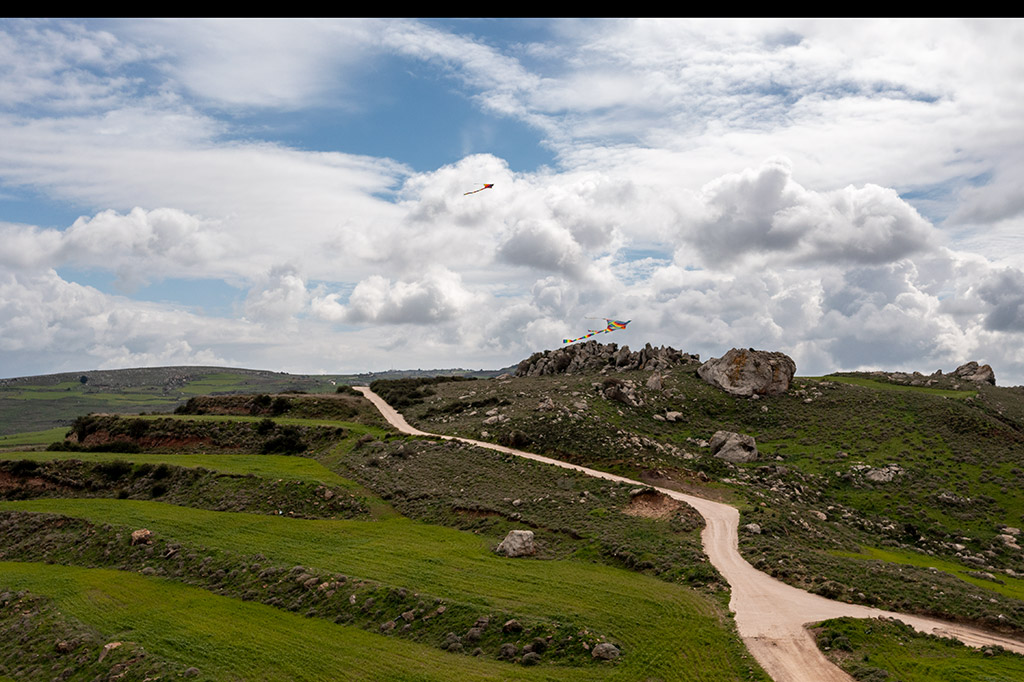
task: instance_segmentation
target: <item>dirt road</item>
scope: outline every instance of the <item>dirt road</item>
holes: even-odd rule
[[[734,611],[738,631],[752,654],[775,682],[854,682],[852,678],[831,663],[818,649],[805,625],[827,619],[848,616],[861,618],[894,617],[922,632],[956,638],[972,646],[997,645],[1024,654],[1024,643],[998,635],[942,621],[900,614],[830,600],[787,585],[755,569],[738,552],[738,510],[728,505],[663,488],[655,488],[666,495],[691,505],[703,516],[706,525],[702,535],[704,548],[711,562],[729,583],[731,590],[730,608]],[[439,436],[445,439],[457,440],[569,469],[599,478],[647,487],[642,482],[491,443],[452,436]],[[414,435],[430,435],[409,425],[401,415],[367,387],[354,387],[367,397],[393,426],[402,432]]]

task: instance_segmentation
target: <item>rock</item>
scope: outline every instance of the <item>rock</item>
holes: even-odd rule
[[[1020,549],[1020,547],[1018,546],[1016,537],[1012,535],[1003,533],[996,536],[996,540],[1001,540],[1006,546],[1015,549]]]
[[[496,553],[503,554],[508,557],[514,557],[529,556],[535,554],[534,539],[534,535],[533,531],[527,530],[511,530],[506,536],[496,549]]]
[[[498,658],[505,660],[511,660],[515,658],[518,653],[518,647],[513,643],[503,643],[499,649]]]
[[[978,383],[986,383],[992,385],[996,383],[993,369],[988,365],[980,365],[975,361],[971,361],[959,367],[952,374],[959,378]]]
[[[750,524],[745,524],[742,528],[745,532],[758,535],[762,533],[762,530],[759,524],[753,523],[748,523]]]
[[[752,436],[724,431],[717,431],[710,440],[711,455],[732,463],[743,463],[758,460],[758,455],[755,440]]]
[[[510,619],[504,623],[502,629],[503,633],[508,634],[516,634],[522,632],[523,628],[522,624],[518,620],[514,619]]]
[[[599,391],[603,398],[612,401],[616,401],[632,407],[637,407],[643,405],[643,400],[636,394],[636,387],[634,383],[630,381],[624,381],[614,378],[608,378],[603,382],[602,387]]]
[[[535,665],[541,661],[541,656],[533,651],[524,654],[521,660],[521,664],[525,666],[530,666]]]
[[[446,636],[444,641],[441,646],[442,649],[454,652],[458,652],[462,650],[461,638],[455,632],[449,632]]]
[[[682,412],[674,411],[668,411],[665,415],[665,419],[670,422],[675,422],[681,420],[683,416]]]
[[[143,528],[132,532],[131,537],[131,544],[132,546],[140,544],[152,544],[153,540],[152,539],[153,533],[149,530]]]
[[[123,642],[117,641],[111,642],[105,645],[102,650],[98,659],[98,662],[102,662],[109,652],[121,646]]]
[[[880,482],[884,483],[891,482],[897,476],[903,473],[903,469],[898,465],[894,464],[890,464],[882,468],[874,468],[867,470],[863,477],[874,482]]]
[[[663,389],[663,381],[661,375],[655,372],[648,380],[646,384],[646,388],[650,390],[657,390],[659,391]]]
[[[728,352],[721,358],[712,358],[699,367],[698,374],[703,380],[733,395],[748,397],[755,395],[775,395],[785,392],[789,387],[796,370],[795,362],[788,356],[780,352],[760,351],[752,349],[734,349]]]
[[[613,660],[619,657],[620,653],[619,649],[610,643],[605,642],[595,645],[591,651],[592,657],[604,660]]]
[[[536,409],[540,411],[551,411],[556,409],[556,406],[553,400],[550,396],[546,396],[543,400],[541,400]]]

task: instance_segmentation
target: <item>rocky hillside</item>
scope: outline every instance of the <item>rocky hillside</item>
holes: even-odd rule
[[[1024,551],[1019,530],[1024,523],[1024,389],[995,387],[993,370],[972,361],[946,374],[854,373],[817,378],[796,377],[792,360],[778,353],[738,349],[705,363],[677,349],[646,347],[640,351],[590,342],[530,356],[511,375],[473,382],[437,383],[402,409],[408,420],[424,430],[489,440],[709,496],[727,497],[744,507],[741,548],[752,563],[783,580],[840,599],[964,620],[1024,632]]]

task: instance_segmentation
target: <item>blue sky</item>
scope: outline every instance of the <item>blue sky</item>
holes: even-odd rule
[[[804,375],[847,369],[951,370],[970,359],[993,365],[1000,384],[1024,384],[1024,202],[1021,184],[1024,63],[1018,49],[1024,28],[1019,20],[746,20],[416,19],[279,20],[11,19],[0,21],[0,377],[115,367],[198,363],[330,374],[402,367],[504,367],[588,329],[590,316],[633,319],[629,329],[606,339],[635,347],[650,342],[712,357],[739,346],[788,352]],[[485,182],[495,188],[465,197]]]

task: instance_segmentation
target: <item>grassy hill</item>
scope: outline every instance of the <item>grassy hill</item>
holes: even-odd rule
[[[12,616],[19,608],[92,653],[54,654],[54,641],[26,637],[21,664],[0,659],[0,676],[37,680],[61,661],[95,659],[110,640],[134,643],[107,662],[152,675],[255,679],[328,679],[330,665],[348,665],[354,679],[767,679],[739,642],[729,617],[727,587],[700,550],[701,517],[644,489],[605,482],[459,443],[397,436],[360,397],[326,390],[301,394],[265,391],[189,395],[172,415],[87,417],[60,429],[5,436],[0,442],[0,522],[7,543],[0,550],[0,636],[25,623]],[[1017,530],[1024,522],[1024,390],[951,381],[915,386],[874,373],[797,378],[786,394],[756,399],[733,397],[697,378],[693,361],[654,371],[607,369],[547,376],[376,380],[372,386],[421,429],[497,442],[733,503],[742,509],[740,551],[760,570],[831,598],[957,620],[1020,635],[1024,632],[1024,557]],[[946,680],[950,669],[968,670],[963,679],[1009,679],[1024,672],[1023,657],[948,647],[903,631],[837,621],[823,624],[818,643],[859,679]],[[711,455],[706,442],[720,429],[753,435],[761,456],[754,462],[733,465]],[[500,558],[492,550],[513,527],[534,530],[538,554],[529,560]],[[263,656],[264,647],[331,648],[330,655]],[[600,641],[616,645],[620,657],[603,662],[590,654]],[[153,545],[130,545],[131,532],[144,526],[155,534]],[[939,661],[924,669],[899,649],[909,647]],[[199,623],[174,600],[212,615]],[[74,435],[58,449],[42,449],[68,432]],[[99,673],[82,662],[82,680]],[[33,406],[30,391],[16,400]]]

